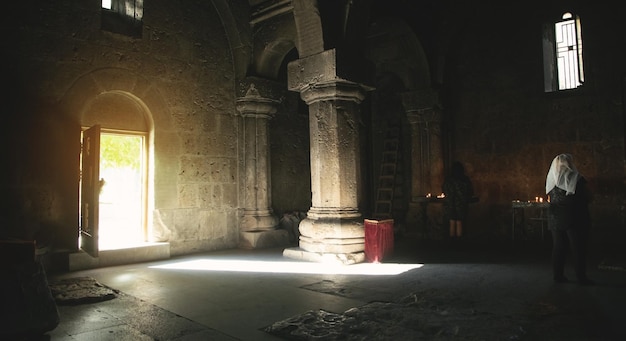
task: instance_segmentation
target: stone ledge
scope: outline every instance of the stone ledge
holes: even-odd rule
[[[100,250],[98,257],[93,257],[83,251],[69,254],[69,271],[73,271],[118,265],[136,263],[166,259],[170,258],[170,244],[165,241],[160,243],[148,243],[142,244],[132,247],[110,250]]]

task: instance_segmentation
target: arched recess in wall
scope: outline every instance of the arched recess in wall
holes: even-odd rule
[[[115,68],[107,68],[93,71],[80,77],[69,89],[62,100],[62,106],[76,121],[83,128],[97,124],[101,126],[103,134],[110,134],[114,136],[141,136],[143,143],[142,163],[141,196],[141,234],[138,238],[128,239],[134,243],[152,240],[154,233],[152,226],[152,215],[155,199],[154,195],[155,179],[158,175],[154,168],[155,140],[155,133],[157,126],[168,127],[172,126],[171,118],[166,111],[167,106],[157,88],[149,82],[128,70]]]

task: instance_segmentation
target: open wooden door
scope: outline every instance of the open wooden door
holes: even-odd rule
[[[81,187],[81,206],[80,247],[93,257],[98,257],[99,250],[98,243],[99,198],[100,188],[99,174],[100,170],[100,133],[101,129],[100,125],[96,125],[83,132],[82,150]]]

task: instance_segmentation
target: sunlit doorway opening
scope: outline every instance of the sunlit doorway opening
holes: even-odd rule
[[[98,130],[98,141],[93,152],[99,156],[96,162],[98,178],[96,199],[98,209],[89,213],[84,211],[81,215],[93,215],[97,222],[93,222],[93,227],[88,229],[96,244],[95,252],[97,256],[97,250],[110,250],[135,247],[147,240],[146,220],[147,204],[146,197],[147,179],[146,168],[147,161],[146,152],[146,134],[141,132],[103,130]],[[82,238],[79,238],[79,247],[82,247]],[[86,173],[80,180],[85,181]],[[86,211],[86,206],[80,208]]]
[[[146,241],[145,217],[145,135],[136,133],[102,131],[100,145],[100,171],[101,187],[99,199],[99,238],[98,245],[101,250],[125,248],[135,246]]]

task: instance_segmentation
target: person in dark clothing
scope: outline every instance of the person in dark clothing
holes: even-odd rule
[[[548,212],[548,227],[551,232],[553,240],[552,256],[553,276],[554,281],[558,283],[569,281],[564,274],[564,269],[568,252],[570,250],[573,258],[575,273],[580,284],[594,284],[587,276],[586,271],[587,245],[589,232],[591,224],[591,219],[588,206],[591,201],[591,194],[587,186],[587,181],[577,170],[573,162],[572,154],[559,154],[553,160],[546,179],[546,193],[550,202]]]
[[[463,166],[460,162],[456,161],[451,166],[451,170],[450,175],[445,178],[442,188],[444,196],[443,206],[445,215],[449,220],[449,232],[451,238],[460,238],[463,234],[463,223],[466,219],[470,200],[474,194],[472,183],[469,177],[465,174],[465,170]]]

